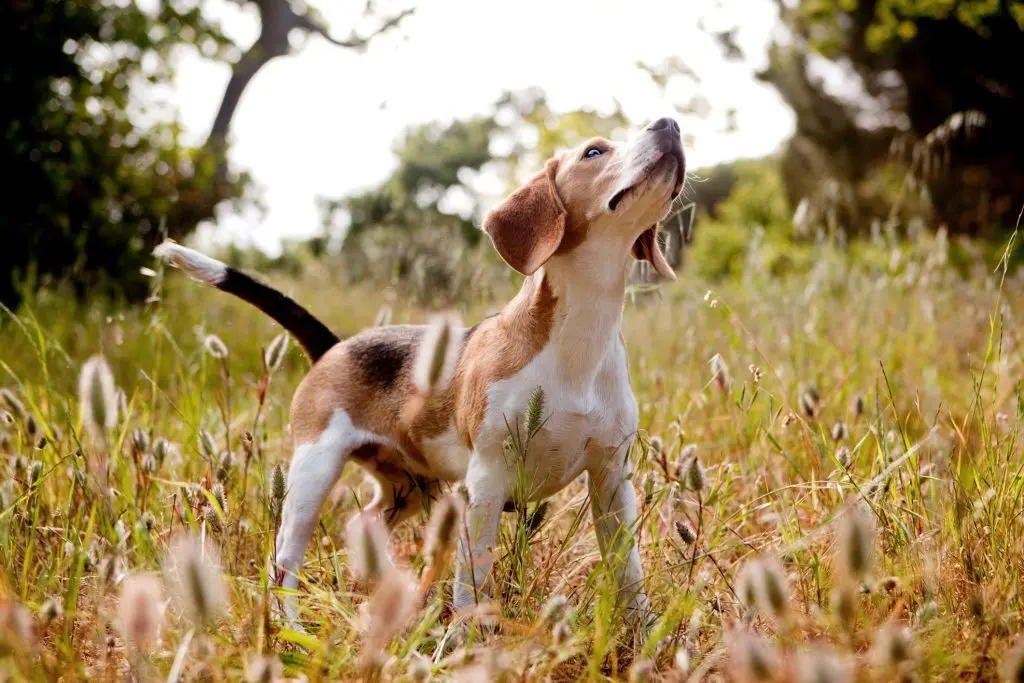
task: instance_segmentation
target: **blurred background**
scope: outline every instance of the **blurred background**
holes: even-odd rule
[[[4,47],[0,157],[9,181],[0,212],[0,303],[14,310],[44,289],[127,302],[143,301],[151,290],[152,247],[165,236],[190,241],[244,267],[299,276],[308,268],[327,268],[340,281],[381,284],[424,305],[447,305],[511,277],[478,232],[483,213],[556,151],[594,135],[620,138],[657,116],[673,115],[682,125],[692,178],[685,203],[666,223],[667,252],[677,267],[689,225],[697,235],[686,263],[708,281],[739,275],[752,243],[759,243],[767,271],[780,278],[805,272],[823,244],[852,259],[889,258],[891,252],[871,246],[934,233],[948,234],[953,261],[961,251],[995,264],[1024,204],[1024,2],[1015,0],[687,0],[474,2],[470,0],[290,2],[286,0],[6,0],[0,8],[0,36]]]

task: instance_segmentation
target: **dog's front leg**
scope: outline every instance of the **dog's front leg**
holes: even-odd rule
[[[507,498],[507,476],[500,457],[494,462],[489,462],[479,453],[475,452],[471,458],[465,481],[469,494],[469,503],[459,539],[453,602],[456,611],[472,606],[482,601],[489,593],[488,576],[494,561],[494,552],[502,509]]]
[[[605,562],[614,571],[619,583],[620,599],[624,599],[627,609],[627,617],[631,626],[641,626],[649,616],[649,607],[643,584],[643,571],[636,541],[637,521],[637,507],[636,496],[629,475],[628,464],[612,455],[600,466],[588,472],[588,479],[592,512],[598,544]]]

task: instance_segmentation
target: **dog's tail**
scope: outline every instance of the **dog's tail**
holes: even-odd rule
[[[196,281],[235,295],[261,310],[281,325],[294,337],[314,363],[332,347],[340,341],[339,337],[304,308],[282,293],[219,261],[167,239],[154,250],[154,255],[171,265],[181,269]]]

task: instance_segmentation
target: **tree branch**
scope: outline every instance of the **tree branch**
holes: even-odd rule
[[[275,58],[289,54],[288,33],[295,29],[318,34],[336,46],[352,49],[364,48],[372,39],[394,28],[404,19],[413,13],[413,9],[406,9],[386,19],[376,30],[365,36],[354,35],[347,40],[333,39],[325,26],[307,13],[298,14],[287,0],[255,0],[260,12],[261,30],[259,37],[234,67],[205,146],[218,154],[217,177],[223,179],[227,173],[227,165],[224,156],[226,149],[225,143],[232,120],[244,90],[262,67]]]
[[[339,39],[332,36],[324,25],[308,15],[300,15],[299,20],[299,26],[308,31],[319,35],[329,42],[336,46],[351,49],[358,49],[366,46],[375,38],[398,26],[404,19],[414,13],[414,8],[408,8],[388,18],[377,28],[366,36],[361,36],[354,33],[348,39]]]

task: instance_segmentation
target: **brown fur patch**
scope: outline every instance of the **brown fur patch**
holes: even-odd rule
[[[487,389],[491,383],[511,376],[527,365],[548,344],[554,320],[556,298],[547,279],[542,276],[531,278],[532,286],[525,286],[519,294],[497,317],[484,321],[467,342],[453,384],[457,408],[455,418],[459,437],[472,446],[484,418],[487,401]]]
[[[564,236],[566,225],[566,212],[558,195],[555,179],[559,161],[553,158],[546,164],[544,169],[512,194],[484,218],[483,227],[492,240],[495,248],[508,265],[524,275],[530,275],[543,265],[558,248]]]
[[[402,424],[403,412],[410,393],[412,367],[425,327],[406,325],[371,329],[349,339],[330,350],[312,369],[299,386],[292,401],[291,424],[295,445],[317,440],[336,410],[344,410],[356,427],[377,434],[397,444],[409,461],[410,468],[423,472],[427,467],[420,450],[409,441]]]

